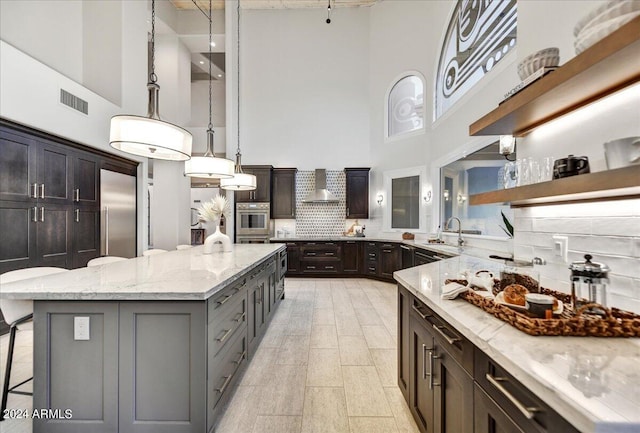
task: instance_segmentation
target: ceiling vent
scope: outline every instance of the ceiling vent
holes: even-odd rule
[[[63,89],[60,89],[60,102],[65,105],[69,107],[86,115],[88,115],[88,102],[70,93]]]

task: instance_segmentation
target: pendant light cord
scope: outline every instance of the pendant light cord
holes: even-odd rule
[[[152,28],[151,35],[151,71],[149,75],[149,82],[153,84],[157,83],[157,77],[155,73],[155,0],[152,0],[152,19],[151,24]]]
[[[237,3],[237,152],[238,156],[241,152],[240,151],[240,0],[238,0]]]
[[[209,0],[209,60],[209,106],[209,118],[208,129],[213,130],[212,119],[212,70],[211,66],[212,60],[212,50],[211,52],[212,44],[212,0]],[[214,149],[211,149],[212,154]]]

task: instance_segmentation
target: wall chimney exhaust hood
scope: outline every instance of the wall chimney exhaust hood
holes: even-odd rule
[[[326,189],[326,169],[315,169],[315,190],[304,199],[302,203],[338,203],[339,201],[337,197],[332,193]]]

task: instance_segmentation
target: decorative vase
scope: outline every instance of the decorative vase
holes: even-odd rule
[[[225,234],[221,233],[219,224],[216,224],[216,229],[214,233],[206,237],[204,244],[204,254],[211,254],[215,251],[228,252],[232,250],[230,238]]]

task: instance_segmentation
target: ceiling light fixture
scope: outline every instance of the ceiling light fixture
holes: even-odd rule
[[[210,46],[212,47],[216,47],[216,43],[212,41],[210,41]]]
[[[192,144],[192,135],[186,130],[176,125],[161,120],[159,114],[159,91],[160,87],[157,83],[157,77],[155,73],[155,0],[152,0],[151,39],[151,69],[147,86],[148,90],[148,112],[146,117],[134,115],[116,115],[111,118],[110,129],[110,145],[114,148],[132,154],[156,159],[184,161],[190,159]]]
[[[331,23],[331,12],[332,14],[331,0],[328,0],[327,15],[326,23],[329,24]]]
[[[238,0],[237,5],[237,148],[235,170],[234,178],[228,179],[221,179],[220,183],[220,187],[225,190],[242,191],[255,190],[257,185],[256,176],[249,174],[243,172],[241,164],[240,135],[240,0]]]
[[[189,160],[185,162],[185,166],[184,175],[190,177],[206,178],[210,179],[217,178],[221,179],[234,177],[234,162],[229,159],[215,157],[214,152],[214,134],[212,122],[212,80],[211,61],[209,61],[209,118],[208,127],[206,132],[207,136],[207,150],[203,156],[194,156]],[[209,45],[211,48],[212,32],[212,15],[211,0],[209,0],[209,13],[208,17],[209,23]],[[209,48],[209,59],[211,59],[211,51]]]

